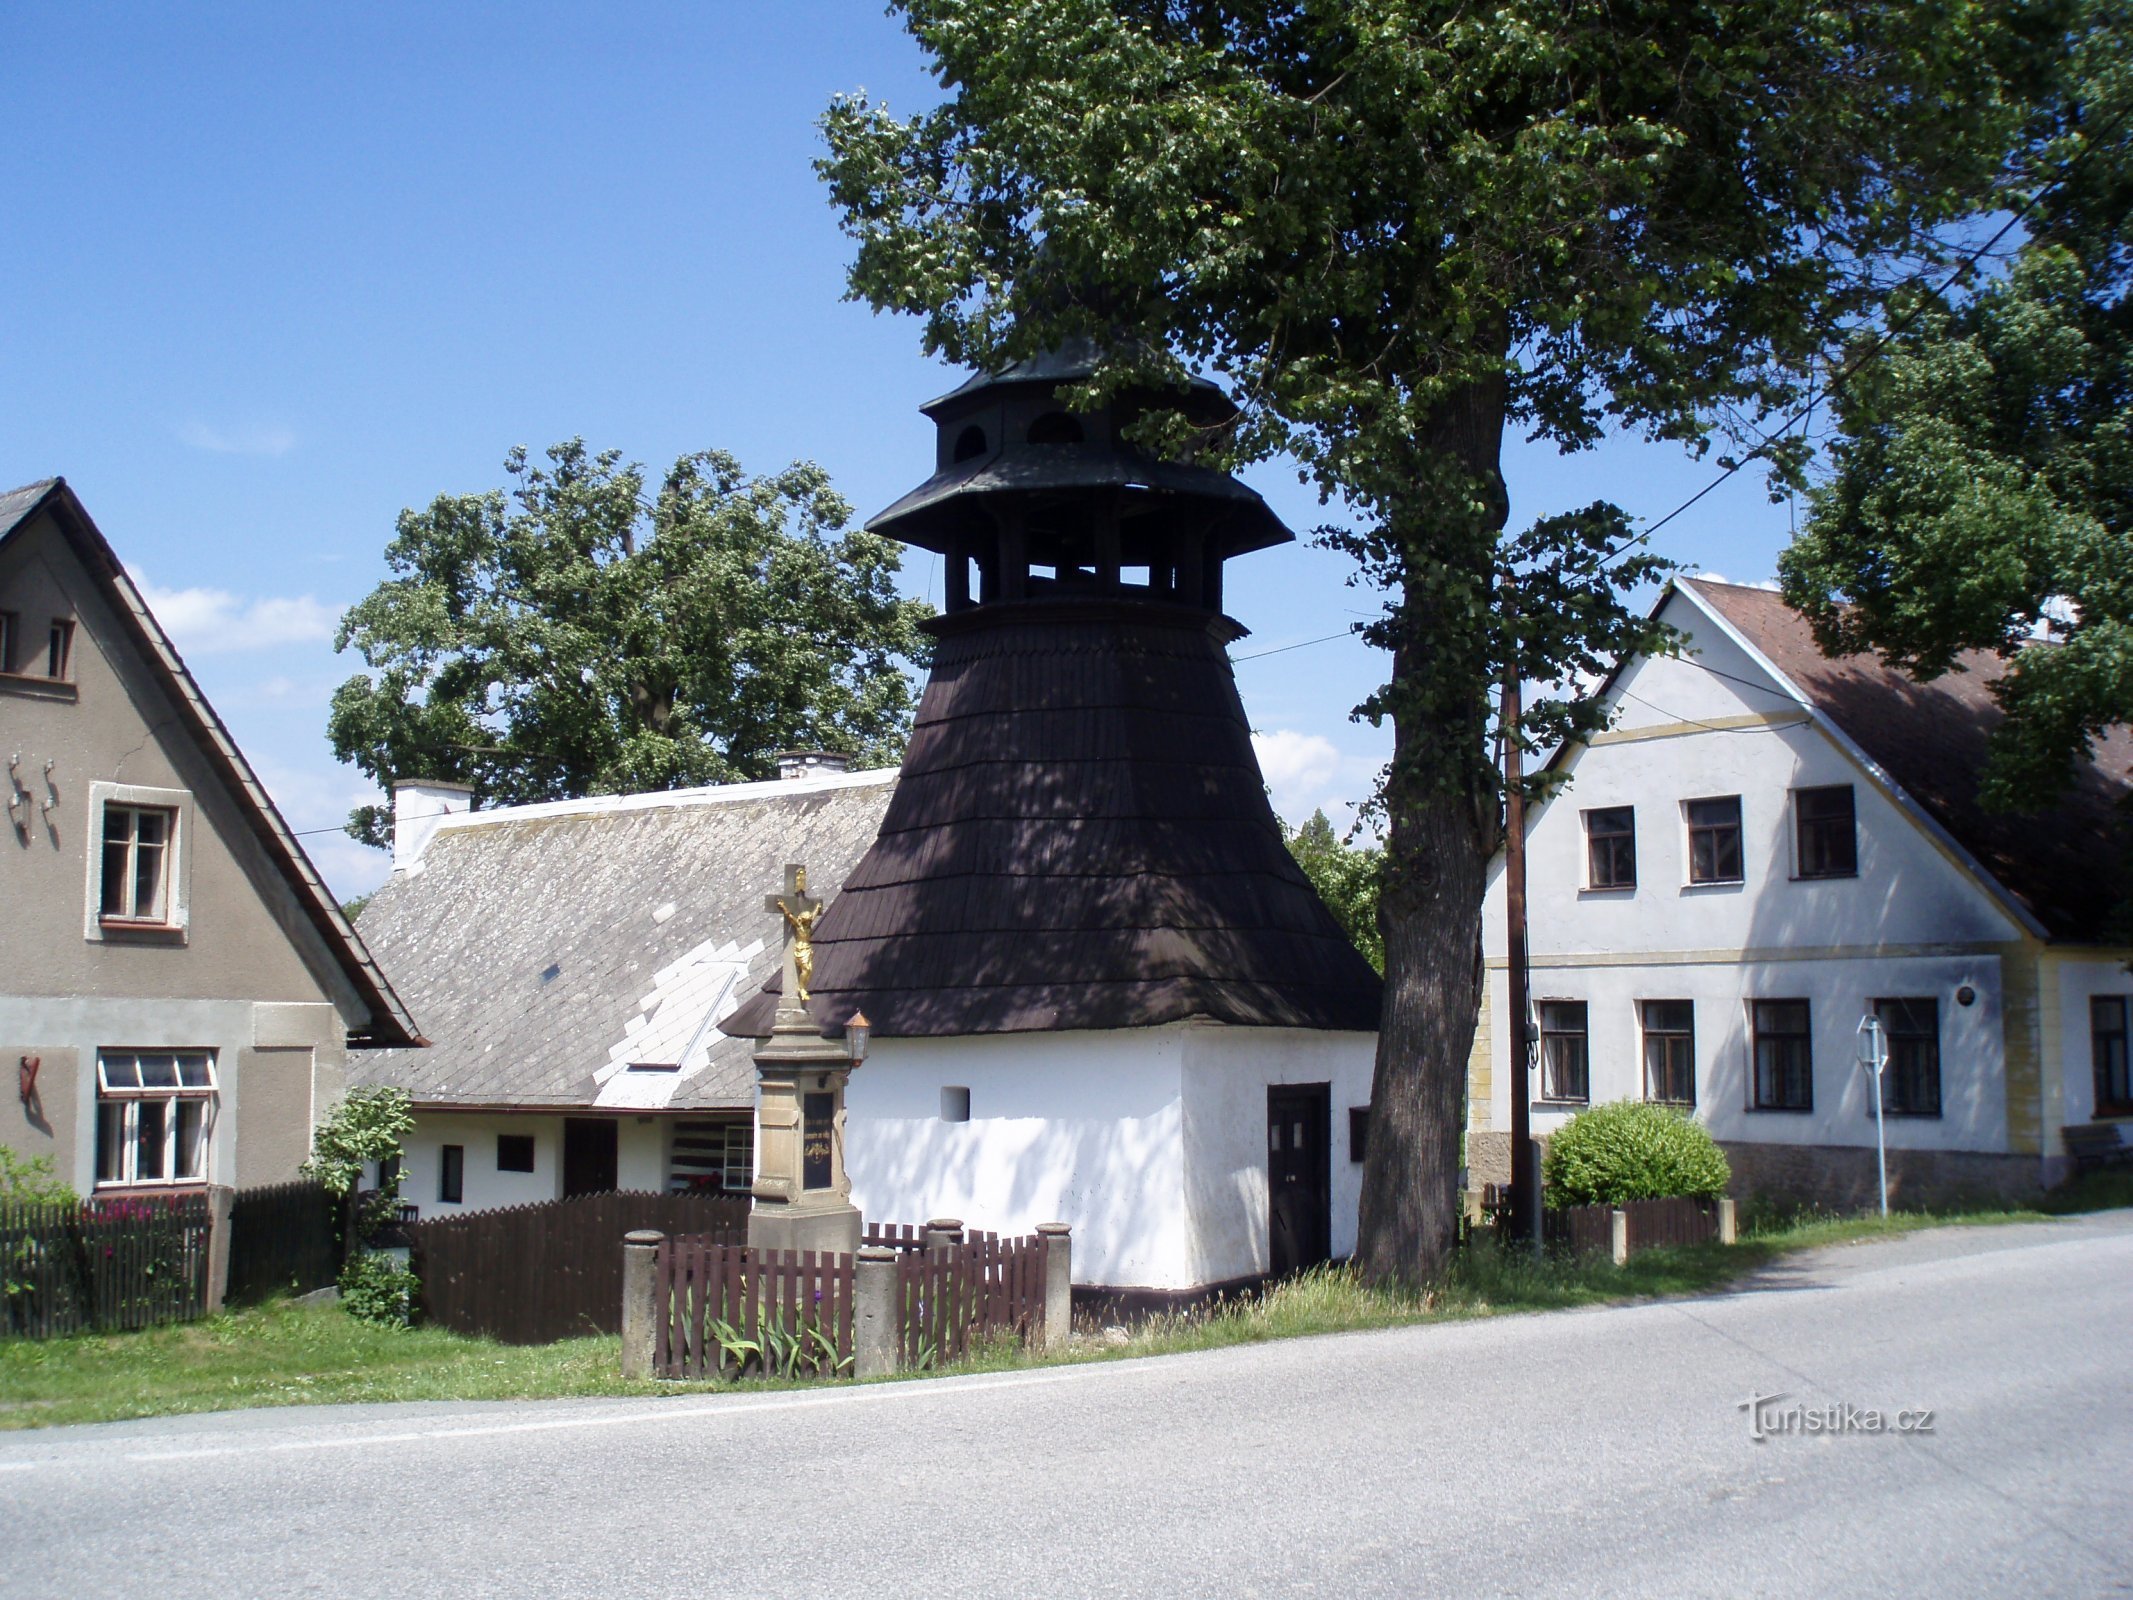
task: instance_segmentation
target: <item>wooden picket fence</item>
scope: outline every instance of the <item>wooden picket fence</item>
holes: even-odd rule
[[[924,1247],[925,1230],[924,1225],[864,1222],[861,1244],[863,1248],[888,1248],[908,1253],[922,1251]]]
[[[1628,1218],[1628,1245],[1631,1253],[1654,1247],[1708,1243],[1718,1240],[1720,1231],[1716,1204],[1690,1196],[1630,1202],[1622,1207]]]
[[[204,1313],[211,1213],[204,1193],[80,1203],[0,1205],[0,1334],[41,1338],[90,1331],[121,1331],[196,1318]]]
[[[1040,1234],[1003,1240],[997,1234],[971,1230],[960,1245],[900,1255],[897,1263],[902,1361],[905,1366],[915,1368],[946,1363],[966,1356],[974,1345],[1006,1333],[1027,1340],[1032,1329],[1042,1327],[1045,1305],[1046,1241]]]
[[[1624,1203],[1620,1209],[1626,1214],[1629,1253],[1658,1247],[1716,1242],[1720,1235],[1717,1203],[1695,1197],[1672,1197]],[[1603,1204],[1548,1209],[1543,1212],[1542,1233],[1545,1245],[1575,1254],[1612,1252],[1614,1208]],[[1501,1244],[1514,1245],[1508,1188],[1490,1185],[1484,1194],[1484,1210]]]
[[[653,1369],[659,1376],[699,1380],[754,1370],[782,1376],[834,1376],[853,1357],[855,1257],[844,1253],[754,1249],[713,1235],[667,1237],[656,1250]]]
[[[333,1285],[338,1277],[344,1254],[345,1203],[314,1180],[240,1190],[232,1197],[230,1252],[226,1304],[244,1304],[281,1291],[304,1293]]]
[[[644,1229],[709,1236],[737,1245],[744,1240],[748,1198],[722,1195],[614,1192],[406,1223],[411,1266],[419,1281],[418,1318],[459,1332],[512,1344],[533,1344],[621,1329],[621,1242],[626,1233]]]

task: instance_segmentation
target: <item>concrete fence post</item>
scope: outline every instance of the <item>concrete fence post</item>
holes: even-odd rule
[[[624,1379],[643,1379],[652,1375],[656,1327],[659,1314],[656,1254],[665,1234],[653,1229],[627,1232],[623,1244],[621,1331],[621,1368]]]
[[[1614,1264],[1619,1267],[1625,1265],[1629,1257],[1629,1219],[1627,1211],[1620,1207],[1615,1207],[1610,1212],[1611,1235],[1611,1251]]]
[[[1717,1205],[1718,1239],[1721,1244],[1730,1245],[1735,1244],[1738,1238],[1737,1219],[1737,1202],[1731,1197],[1719,1197]]]
[[[862,1247],[856,1254],[854,1300],[854,1376],[861,1379],[889,1376],[899,1369],[902,1331],[897,1306],[897,1252],[884,1246]]]
[[[1038,1230],[1046,1245],[1046,1272],[1044,1313],[1039,1340],[1040,1348],[1055,1352],[1064,1351],[1069,1340],[1071,1324],[1071,1290],[1072,1278],[1070,1225],[1056,1222],[1039,1225]]]
[[[940,1249],[957,1246],[963,1244],[963,1224],[961,1219],[941,1218],[928,1220],[924,1226],[924,1248],[928,1254]]]
[[[210,1185],[207,1191],[209,1214],[209,1230],[204,1291],[204,1312],[211,1315],[222,1310],[226,1301],[231,1255],[231,1226],[235,1190],[230,1186]]]

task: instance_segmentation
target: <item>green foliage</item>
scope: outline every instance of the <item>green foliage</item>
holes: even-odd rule
[[[339,1278],[340,1307],[363,1322],[385,1327],[404,1328],[410,1325],[414,1295],[418,1286],[415,1274],[394,1256],[380,1251],[359,1250],[346,1261]]]
[[[1141,444],[1227,466],[1284,452],[1356,525],[1320,531],[1385,599],[1364,637],[1390,651],[1390,680],[1358,712],[1393,724],[1380,921],[1386,938],[1388,1063],[1365,1176],[1359,1258],[1372,1275],[1436,1276],[1452,1241],[1451,1185],[1476,997],[1472,958],[1488,857],[1501,839],[1501,790],[1491,753],[1492,689],[1509,674],[1542,686],[1588,681],[1620,654],[1668,644],[1632,599],[1672,563],[1639,550],[1629,515],[1602,502],[1510,535],[1499,455],[1507,425],[1575,452],[1618,430],[1691,444],[1752,433],[1809,391],[1834,345],[1901,279],[1953,256],[1962,223],[1997,208],[2009,157],[2065,52],[2075,0],[1947,0],[1842,6],[1799,0],[1696,6],[1649,0],[1588,7],[1524,0],[1474,7],[1451,0],[1047,0],[894,0],[945,92],[938,105],[906,119],[857,95],[829,107],[822,173],[856,251],[852,295],[921,318],[928,351],[988,369],[1081,339],[1102,363],[1069,404],[1204,374],[1223,381],[1237,408],[1228,428],[1201,432],[1178,410],[1137,424]],[[1512,734],[1533,749],[1603,722],[1589,696],[1543,692]],[[1766,451],[1781,471],[1797,470],[1797,440]],[[1415,1181],[1431,1185],[1426,1208],[1405,1201]]]
[[[1618,1205],[1637,1200],[1683,1196],[1714,1198],[1723,1194],[1731,1174],[1726,1158],[1706,1130],[1685,1114],[1660,1105],[1624,1100],[1594,1106],[1573,1116],[1548,1140],[1542,1168],[1546,1202],[1551,1209],[1590,1204]]]
[[[851,509],[813,464],[754,479],[720,451],[684,456],[649,495],[641,468],[573,441],[549,449],[545,469],[515,449],[506,460],[512,490],[437,498],[425,511],[403,511],[386,557],[394,575],[344,617],[337,647],[358,649],[369,668],[336,691],[327,729],[336,753],[385,785],[400,777],[448,778],[473,783],[478,803],[498,804],[774,777],[776,751],[799,746],[842,749],[867,766],[898,759],[914,708],[904,663],[925,661],[924,603],[896,596],[899,546],[846,525]],[[375,805],[354,813],[349,832],[374,844],[389,838],[389,816]]]
[[[2089,0],[2065,98],[2051,109],[2040,164],[2066,174],[2037,198],[2021,245],[2004,271],[1959,282],[1944,296],[1911,289],[1890,308],[1905,324],[1876,351],[1861,332],[1855,375],[1834,401],[1838,432],[1830,475],[1811,495],[1811,520],[1780,562],[1788,600],[1809,612],[1826,647],[1872,651],[1926,679],[1951,669],[1963,650],[1999,651],[2011,667],[1993,689],[2008,716],[1995,731],[1981,793],[1988,804],[2015,811],[2046,804],[2067,785],[2108,724],[2133,719],[2133,317],[2127,316],[2133,266],[2125,219],[2133,209],[2133,2]]]
[[[57,1179],[53,1159],[50,1154],[26,1159],[4,1145],[0,1145],[0,1203],[47,1204],[80,1204],[80,1196],[68,1185]]]
[[[366,1163],[376,1162],[389,1173],[385,1186],[396,1199],[399,1179],[392,1169],[401,1155],[401,1142],[414,1125],[410,1097],[404,1089],[382,1086],[353,1089],[314,1132],[312,1154],[301,1169],[338,1197],[354,1192]]]
[[[1317,810],[1306,823],[1287,838],[1290,851],[1344,931],[1381,975],[1384,967],[1383,939],[1377,924],[1382,850],[1346,844],[1336,833],[1322,810]]]

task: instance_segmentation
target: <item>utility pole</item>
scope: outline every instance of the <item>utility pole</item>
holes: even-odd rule
[[[1505,867],[1511,1123],[1510,1152],[1514,1232],[1527,1237],[1536,1256],[1542,1249],[1542,1215],[1539,1167],[1532,1140],[1530,1108],[1529,967],[1526,892],[1525,808],[1522,787],[1522,754],[1518,733],[1522,710],[1515,632],[1515,611],[1507,593],[1506,616],[1514,623],[1501,690],[1500,717],[1503,739],[1506,800]]]

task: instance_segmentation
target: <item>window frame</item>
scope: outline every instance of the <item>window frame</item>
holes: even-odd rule
[[[2092,1117],[2133,1117],[2133,996],[2114,994],[2090,994],[2089,1001],[2092,1060]],[[2109,1068],[2103,1047],[2105,1040],[2115,1037],[2117,1044],[2117,1073],[2126,1086],[2127,1098],[2113,1099],[2107,1093],[2107,1072]],[[2115,1031],[2106,1031],[2098,1028],[2098,1007],[2114,1003],[2119,1013]]]
[[[1713,795],[1685,799],[1680,802],[1684,836],[1684,872],[1687,886],[1696,887],[1745,884],[1745,811],[1742,795]],[[1699,876],[1697,853],[1699,835],[1721,836],[1729,830],[1732,837],[1736,870],[1733,875]],[[1698,823],[1694,818],[1693,807],[1728,804],[1734,808],[1731,824]],[[1714,846],[1714,870],[1717,865]]]
[[[19,637],[19,613],[11,610],[0,610],[0,675],[14,675],[14,656]]]
[[[1585,859],[1586,889],[1593,892],[1611,892],[1633,890],[1637,887],[1635,805],[1586,808],[1581,812],[1586,844]],[[1621,853],[1627,853],[1627,877],[1601,877],[1602,843],[1609,847],[1604,853],[1609,861],[1610,873],[1619,866]],[[1595,819],[1626,815],[1629,825],[1618,831],[1596,832]]]
[[[104,854],[100,876],[98,916],[102,923],[154,928],[171,927],[171,869],[177,820],[175,807],[112,802],[102,808],[102,832],[99,845]],[[152,892],[147,898],[148,910],[142,910],[142,852],[156,851]],[[111,856],[114,846],[125,855],[117,886],[122,907],[112,908],[113,877]],[[161,837],[151,842],[143,838],[143,825],[149,818],[157,821]],[[113,823],[124,818],[128,824],[124,837],[116,842],[112,836]]]
[[[496,1134],[495,1171],[528,1176],[538,1171],[538,1143],[535,1135],[528,1133],[500,1133]],[[525,1161],[523,1166],[505,1163],[506,1144],[511,1144],[514,1157],[523,1146]]]
[[[92,942],[135,940],[184,942],[189,933],[191,846],[197,819],[190,791],[96,781],[89,783],[85,833],[84,938]],[[169,832],[164,848],[164,905],[161,920],[103,915],[106,811],[113,805],[132,810],[158,810],[170,813]]]
[[[1932,1120],[1942,1117],[1941,1059],[1938,997],[1892,996],[1875,998],[1871,1003],[1873,1014],[1880,1019],[1888,1055],[1879,1083],[1883,1115]],[[1925,1050],[1915,1052],[1929,1058],[1932,1108],[1896,1103],[1890,1093],[1899,1080],[1897,1040],[1902,1039],[1915,1048],[1920,1039],[1927,1041]],[[1892,1024],[1892,1013],[1898,1006],[1912,1012],[1923,1006],[1933,1021],[1930,1034],[1908,1028],[1900,1034]],[[1916,1073],[1915,1065],[1905,1070]]]
[[[1814,1110],[1813,1007],[1809,998],[1796,996],[1754,997],[1747,1000],[1749,1053],[1748,1109],[1752,1111],[1803,1114]],[[1766,1040],[1799,1040],[1802,1059],[1799,1076],[1806,1092],[1800,1103],[1764,1097],[1763,1045]],[[1766,1030],[1762,1024],[1763,1007],[1798,1006],[1803,1022],[1798,1033]]]
[[[1850,783],[1796,787],[1791,792],[1793,827],[1794,877],[1804,882],[1859,877],[1858,827],[1856,786]],[[1808,844],[1810,821],[1802,809],[1802,801],[1811,796],[1825,796],[1842,792],[1846,797],[1845,832],[1848,862],[1840,868],[1824,867],[1810,868]],[[1827,825],[1833,819],[1817,818],[1812,820],[1817,827]]]
[[[1541,1101],[1558,1105],[1590,1105],[1591,1074],[1589,1002],[1579,998],[1557,997],[1537,1001],[1539,1025],[1535,1033],[1539,1043],[1541,1070]],[[1549,1046],[1554,1040],[1576,1041],[1576,1069],[1579,1082],[1577,1093],[1560,1093],[1561,1077],[1557,1055]],[[1550,1010],[1566,1010],[1574,1007],[1580,1018],[1577,1028],[1551,1027]]]
[[[107,1047],[96,1052],[92,1171],[94,1192],[201,1188],[212,1180],[215,1129],[220,1105],[220,1087],[213,1048],[185,1047]],[[141,1177],[141,1156],[146,1108],[154,1106],[159,1120],[161,1150],[155,1175]],[[200,1107],[193,1130],[191,1171],[185,1171],[180,1146],[186,1136],[183,1108]],[[167,1059],[171,1064],[171,1083],[147,1083],[142,1062]],[[117,1174],[106,1177],[107,1153],[116,1154]],[[185,1082],[188,1061],[197,1067],[197,1082]],[[128,1072],[115,1071],[124,1063]]]
[[[72,684],[73,649],[76,631],[75,620],[67,617],[50,618],[47,634],[44,673],[38,674],[50,682]]]
[[[464,1204],[465,1144],[448,1144],[440,1144],[438,1204]]]
[[[1642,1069],[1644,1096],[1649,1103],[1692,1109],[1697,1105],[1694,1000],[1685,998],[1638,999],[1639,1056]],[[1686,1060],[1679,1065],[1685,1070],[1688,1090],[1686,1097],[1662,1096],[1656,1092],[1651,1046],[1656,1042],[1682,1040]],[[1679,1006],[1686,1008],[1688,1019],[1686,1028],[1654,1028],[1651,1019],[1652,1007]],[[1669,1058],[1666,1070],[1672,1073],[1677,1064]],[[1671,1058],[1673,1052],[1670,1046],[1666,1053]]]

